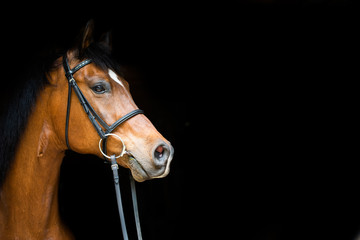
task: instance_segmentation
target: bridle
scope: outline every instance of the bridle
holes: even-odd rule
[[[79,88],[73,76],[75,73],[83,67],[91,63],[92,61],[91,59],[87,59],[80,63],[72,69],[70,69],[67,58],[66,53],[63,58],[63,64],[65,72],[65,75],[68,80],[69,85],[67,109],[66,124],[65,134],[66,142],[68,149],[71,149],[69,144],[68,135],[68,130],[70,110],[71,98],[71,91],[73,88],[85,112],[88,116],[92,124],[100,137],[103,141],[104,139],[103,146],[106,146],[107,135],[113,131],[117,127],[124,122],[133,117],[139,114],[143,114],[143,111],[139,109],[134,110],[122,117],[110,126],[99,116],[87,100]],[[105,130],[104,132],[100,125],[101,125]],[[106,148],[103,149],[106,151]]]
[[[123,123],[136,115],[145,113],[142,110],[138,109],[132,111],[122,117],[110,126],[99,116],[82,93],[73,76],[77,71],[89,64],[93,61],[90,59],[84,60],[73,68],[71,69],[68,63],[67,56],[65,53],[63,59],[63,65],[66,77],[68,81],[68,95],[67,110],[65,130],[65,134],[66,144],[69,150],[71,150],[68,137],[69,121],[71,102],[71,94],[73,89],[89,119],[100,137],[99,148],[104,157],[110,159],[111,163],[111,167],[113,171],[116,194],[123,236],[124,240],[128,240],[121,199],[118,171],[118,166],[116,162],[116,158],[121,157],[127,153],[125,145],[120,136],[112,133],[113,130]],[[106,145],[107,139],[110,135],[114,136],[122,142],[123,146],[122,152],[116,157],[114,155],[110,156],[106,155]],[[130,180],[135,219],[138,237],[138,239],[142,240],[139,217],[137,208],[137,204],[135,182],[130,173]],[[101,148],[101,141],[102,145],[103,151]],[[129,157],[134,160],[132,156]]]

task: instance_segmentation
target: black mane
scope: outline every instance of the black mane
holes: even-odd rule
[[[16,86],[17,92],[13,94],[5,110],[1,112],[0,121],[0,187],[1,187],[6,177],[6,175],[13,161],[15,154],[17,145],[20,137],[23,133],[26,127],[27,121],[34,107],[38,94],[48,83],[46,73],[56,67],[60,67],[63,65],[55,66],[54,65],[55,60],[63,55],[65,52],[57,51],[56,53],[52,53],[45,57],[37,57],[35,61],[28,61],[32,62],[27,71],[26,75],[21,77],[19,86]],[[94,64],[104,70],[109,68],[122,75],[118,64],[113,59],[110,54],[110,50],[105,46],[99,43],[93,43],[78,56],[79,60],[88,59],[92,59]]]

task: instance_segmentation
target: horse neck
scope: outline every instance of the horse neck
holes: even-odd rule
[[[58,190],[60,167],[64,156],[64,152],[53,130],[51,119],[47,114],[47,104],[50,94],[45,89],[37,99],[34,109],[28,120],[27,126],[18,144],[14,160],[0,193],[0,235],[11,237],[16,236],[20,239],[43,239],[55,231],[59,232],[61,227],[58,211]]]

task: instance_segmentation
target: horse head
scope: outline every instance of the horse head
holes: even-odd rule
[[[141,113],[134,116],[117,126],[107,135],[105,149],[99,144],[101,137],[94,126],[102,121],[110,126],[129,113],[138,109],[130,93],[129,84],[122,76],[117,65],[110,56],[111,46],[111,39],[109,34],[105,34],[100,41],[95,42],[93,36],[93,23],[89,22],[83,31],[75,47],[67,51],[66,55],[55,62],[54,70],[49,73],[49,82],[54,89],[49,102],[52,118],[53,125],[57,132],[59,146],[69,146],[73,151],[83,154],[94,154],[102,158],[101,149],[109,156],[113,154],[117,156],[117,164],[130,169],[135,180],[139,182],[154,178],[163,178],[169,173],[170,163],[173,157],[174,150],[170,143],[159,133],[147,117]],[[73,69],[85,60],[91,61],[77,70],[72,76],[81,93],[93,110],[100,117],[91,122],[84,106],[76,95],[76,91],[71,91],[69,80],[66,76],[66,67],[61,67],[65,57],[70,70]],[[70,91],[71,96],[68,105],[66,100]],[[101,131],[106,132],[102,124]],[[68,117],[68,123],[65,122]]]

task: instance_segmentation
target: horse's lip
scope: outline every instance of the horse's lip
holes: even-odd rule
[[[129,157],[129,167],[133,176],[136,181],[141,182],[145,181],[146,180],[150,179],[150,178],[147,173],[139,162],[131,155]]]

